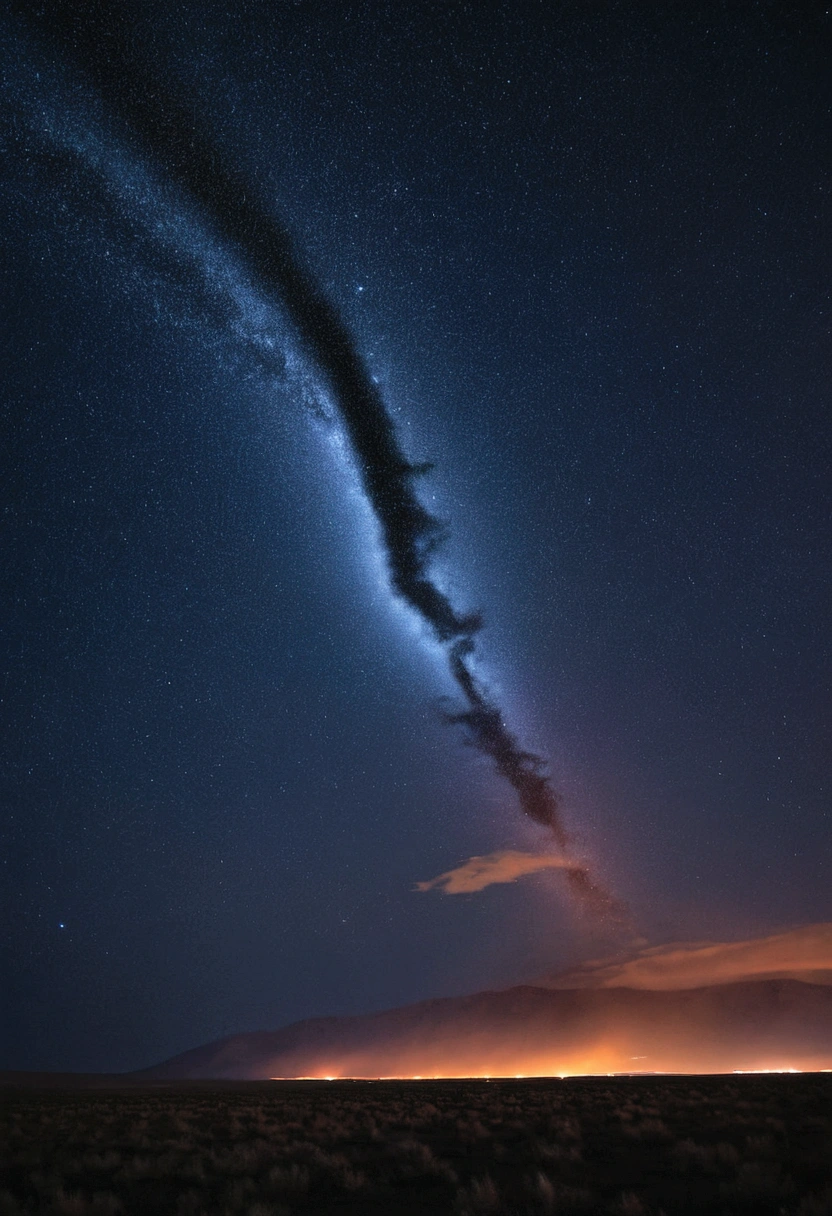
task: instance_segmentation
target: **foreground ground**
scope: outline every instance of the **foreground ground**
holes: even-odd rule
[[[279,1216],[306,1213],[453,1213],[457,1215],[557,1213],[682,1214],[832,1216],[832,1074],[771,1076],[595,1078],[501,1081],[203,1083],[123,1089],[6,1089],[3,1096],[4,1179],[0,1185],[0,1214],[37,1213],[198,1216],[203,1213]]]

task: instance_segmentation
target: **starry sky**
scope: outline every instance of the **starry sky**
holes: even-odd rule
[[[463,3],[160,3],[120,5],[118,22],[98,3],[27,5],[2,23],[2,151],[2,756],[5,1004],[2,1067],[96,1071],[139,1068],[219,1035],[516,983],[613,949],[609,930],[575,911],[561,873],[551,869],[470,894],[448,895],[426,883],[475,854],[546,848],[546,830],[521,813],[515,793],[449,716],[461,711],[445,648],[389,583],[384,545],[337,396],[285,292],[253,270],[251,239],[229,219],[223,180],[290,240],[299,267],[349,339],[409,461],[434,465],[412,482],[423,507],[446,526],[429,575],[460,612],[482,611],[475,674],[520,746],[544,758],[574,850],[629,912],[639,943],[736,938],[832,919],[830,768],[829,13],[791,4]],[[154,140],[133,121],[137,94],[169,116],[174,138]],[[200,156],[214,167],[215,197],[194,195],[187,167]]]

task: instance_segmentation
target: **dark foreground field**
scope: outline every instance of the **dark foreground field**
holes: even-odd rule
[[[130,1214],[169,1213],[179,1216],[220,1213],[266,1216],[293,1213],[470,1213],[680,1213],[832,1215],[832,1075],[595,1078],[501,1081],[211,1083],[114,1089],[5,1089],[2,1139],[7,1148],[0,1213]]]

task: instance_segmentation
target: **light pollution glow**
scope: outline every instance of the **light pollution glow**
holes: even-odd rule
[[[576,1077],[667,1076],[692,1075],[729,1075],[722,1073],[717,1074],[709,1073],[705,1074],[642,1072],[633,1070],[626,1072],[586,1073],[548,1073],[540,1074],[488,1075],[476,1074],[468,1076],[448,1075],[423,1076],[415,1075],[364,1077],[334,1075],[286,1077],[275,1076],[268,1079],[274,1081],[320,1081],[331,1082],[344,1080],[349,1081],[410,1081],[471,1080],[494,1081],[505,1080],[568,1079]],[[832,1068],[818,1069],[801,1069],[789,1067],[776,1068],[734,1069],[730,1075],[802,1075],[806,1073],[832,1073]]]
[[[733,1051],[701,1050],[692,1044],[675,1051],[659,1050],[648,1059],[628,1055],[627,1045],[600,1044],[594,1052],[554,1057],[546,1054],[498,1059],[493,1056],[478,1066],[469,1058],[477,1052],[466,1052],[464,1059],[418,1054],[419,1071],[408,1069],[406,1059],[400,1058],[397,1067],[379,1068],[380,1061],[365,1056],[328,1062],[301,1075],[289,1071],[270,1079],[336,1080],[341,1079],[370,1080],[510,1079],[647,1074],[654,1075],[685,1075],[832,1072],[832,1049],[824,1053],[813,1051],[798,1057],[759,1057],[739,1061]]]
[[[558,1077],[622,1074],[693,1074],[771,1072],[824,1072],[832,1070],[832,925],[820,923],[745,942],[680,943],[640,950],[628,959],[588,964],[543,983],[412,1006],[362,1018],[336,1020],[333,1030],[314,1021],[288,1028],[285,1036],[250,1055],[241,1039],[223,1045],[211,1064],[225,1075],[247,1077],[390,1079]]]
[[[574,1027],[544,1046],[539,1043],[540,1024],[508,1031],[497,1019],[490,1031],[471,1032],[463,1017],[456,1027],[427,1027],[424,1032],[355,1047],[340,1047],[330,1044],[295,1054],[291,1052],[264,1061],[247,1074],[251,1077],[362,1078],[457,1078],[540,1077],[645,1073],[656,1074],[704,1074],[746,1072],[819,1072],[832,1070],[832,1042],[827,1001],[826,1012],[819,1018],[798,1008],[795,1018],[759,1031],[751,1027],[747,1008],[741,1011],[731,1026],[682,1019],[644,1022],[625,1013],[618,1028],[595,1035]]]

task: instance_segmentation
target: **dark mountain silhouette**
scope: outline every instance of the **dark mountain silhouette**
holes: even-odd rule
[[[194,1049],[132,1076],[159,1080],[219,1078],[506,1076],[622,1072],[720,1072],[761,1069],[832,1069],[832,987],[779,978],[680,990],[651,991],[626,988],[552,990],[528,986],[429,1001],[364,1016],[312,1018],[276,1030],[233,1035]]]

